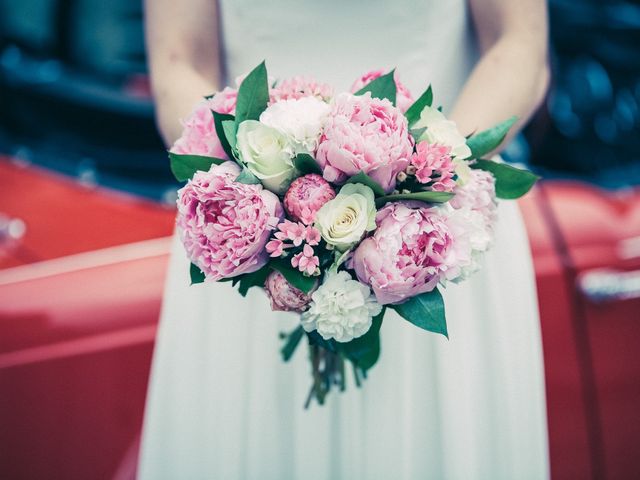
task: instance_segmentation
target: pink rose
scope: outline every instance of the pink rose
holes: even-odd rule
[[[286,211],[293,220],[309,225],[313,223],[317,211],[327,202],[335,197],[336,193],[326,180],[321,176],[317,174],[308,174],[294,180],[290,186],[284,197],[284,206]]]
[[[304,311],[311,300],[311,296],[292,286],[280,272],[274,270],[268,276],[265,282],[264,288],[271,303],[271,309],[274,311],[291,311],[300,312]]]
[[[292,99],[298,99],[305,97],[312,96],[324,101],[329,101],[333,95],[333,89],[330,85],[317,82],[315,79],[300,76],[297,76],[283,80],[270,91],[270,103],[274,103],[281,100]]]
[[[284,216],[283,209],[277,196],[258,185],[241,184],[234,181],[241,169],[233,162],[226,162],[221,165],[213,165],[208,172],[197,172],[191,180],[179,191],[177,223],[178,230],[189,259],[202,270],[208,280],[218,280],[256,271],[267,263],[268,257],[265,247],[272,231]]]
[[[323,176],[327,181],[340,184],[346,181],[348,177],[362,171],[366,173],[379,183],[386,192],[392,191],[395,186],[397,174],[406,168],[413,152],[413,141],[408,131],[407,121],[403,114],[386,99],[371,98],[369,92],[359,97],[346,93],[336,97],[316,153],[316,158],[323,171]]]
[[[178,154],[191,154],[222,158],[227,158],[216,132],[212,110],[219,113],[234,114],[237,94],[237,90],[227,87],[225,89],[217,93],[211,98],[199,102],[191,113],[183,122],[183,131],[181,136],[172,146],[171,151]]]
[[[433,290],[448,267],[448,256],[453,240],[445,219],[436,209],[422,207],[412,208],[409,204],[397,203],[389,203],[379,211],[376,220],[377,228],[372,236],[364,239],[355,251],[353,259],[353,267],[359,280],[372,288],[380,304],[397,304],[419,294]]]
[[[433,191],[452,192],[456,186],[456,182],[453,178],[455,174],[455,166],[450,155],[451,147],[432,144],[424,141],[416,144],[416,153],[412,156],[411,163],[416,169],[415,174],[417,181],[423,184],[428,184]]]
[[[397,78],[397,73],[393,73],[397,91],[396,98],[396,106],[404,113],[414,102],[413,98],[410,92]],[[351,92],[354,93],[360,90],[372,81],[384,75],[385,71],[381,69],[375,70],[366,73],[354,82],[351,88]]]

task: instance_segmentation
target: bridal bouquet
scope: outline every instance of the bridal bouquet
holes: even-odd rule
[[[264,62],[239,81],[238,89],[229,87],[203,100],[185,121],[183,135],[170,150],[171,169],[178,180],[188,182],[179,192],[177,228],[191,263],[191,282],[230,281],[244,297],[252,286],[264,288],[273,310],[298,312],[301,325],[283,338],[282,356],[287,362],[304,336],[309,342],[313,379],[309,398],[322,402],[332,387],[345,388],[345,363],[351,363],[358,386],[380,355],[379,331],[386,311],[390,308],[419,328],[447,336],[444,301],[439,290],[449,282],[460,282],[480,268],[483,253],[490,248],[496,216],[496,198],[515,199],[528,191],[538,178],[529,172],[481,158],[500,145],[516,118],[465,138],[433,103],[431,86],[416,101],[392,73],[369,72],[355,82],[350,92],[334,94],[332,87],[299,76],[276,83],[269,80]]]

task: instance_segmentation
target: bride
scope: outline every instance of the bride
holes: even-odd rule
[[[281,363],[278,333],[294,328],[298,316],[271,311],[265,293],[253,288],[245,300],[226,283],[189,285],[188,261],[178,240],[174,242],[150,383],[139,469],[141,479],[543,479],[549,477],[543,367],[534,280],[527,240],[516,203],[502,203],[494,248],[486,257],[484,268],[464,284],[448,286],[444,293],[451,340],[422,331],[389,312],[383,326],[381,358],[362,387],[329,395],[326,405],[302,409],[310,382],[305,348],[299,348],[290,363]],[[396,67],[401,80],[417,95],[431,81],[438,104],[442,104],[465,134],[486,128],[516,114],[524,124],[543,97],[548,81],[545,0],[217,0],[146,0],[148,50],[159,125],[168,145],[180,135],[179,119],[203,96],[214,92],[266,58],[269,72],[280,79],[302,73],[333,84],[337,90],[345,90],[366,70]]]

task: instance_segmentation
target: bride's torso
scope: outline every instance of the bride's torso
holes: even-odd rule
[[[227,83],[231,83],[235,77],[248,71],[265,58],[271,76],[281,78],[296,75],[307,75],[334,85],[338,91],[348,89],[354,80],[368,70],[397,67],[399,77],[416,97],[431,83],[438,103],[449,109],[477,57],[465,0],[219,0],[223,44]]]

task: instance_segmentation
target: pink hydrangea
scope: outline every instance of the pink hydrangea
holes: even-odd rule
[[[358,279],[372,288],[380,304],[398,304],[413,296],[433,290],[448,268],[448,257],[454,241],[444,218],[436,209],[421,207],[412,208],[411,204],[389,203],[378,212],[376,220],[377,226],[374,235],[363,240],[354,253],[353,264]]]
[[[281,100],[292,99],[298,99],[304,97],[312,96],[324,101],[329,101],[333,96],[333,88],[327,84],[317,82],[315,79],[301,76],[297,76],[283,80],[270,91],[270,102],[274,103]]]
[[[264,288],[271,303],[271,309],[274,311],[288,311],[303,312],[311,301],[311,295],[305,293],[291,285],[280,272],[274,270],[268,276],[265,282]]]
[[[341,184],[349,177],[363,171],[379,183],[386,192],[392,191],[395,186],[397,174],[406,168],[413,152],[413,140],[409,134],[407,121],[403,114],[386,99],[372,98],[369,93],[359,96],[344,93],[336,97],[316,153],[316,158],[323,171],[324,178],[330,182]]]
[[[415,175],[418,182],[429,185],[432,190],[444,192],[452,192],[457,184],[454,179],[455,171],[455,166],[450,154],[451,148],[447,146],[432,144],[424,141],[416,144],[416,153],[412,156],[411,163],[416,168]]]
[[[454,191],[455,195],[449,202],[452,207],[456,209],[468,208],[482,214],[489,230],[491,230],[497,218],[497,206],[495,190],[495,179],[491,173],[482,170],[474,169],[470,169],[470,177],[464,185],[456,187]]]
[[[234,163],[226,162],[220,165],[213,165],[208,172],[197,172],[193,177],[178,193],[178,205],[177,226],[180,237],[190,260],[202,270],[208,280],[214,281],[256,271],[267,263],[268,257],[265,247],[272,231],[284,216],[284,211],[277,196],[258,185],[251,185],[240,183],[234,181],[241,169]]]
[[[335,197],[336,193],[326,180],[321,176],[317,174],[308,174],[294,180],[286,193],[284,197],[284,206],[286,211],[293,220],[300,221],[308,226],[313,223],[317,211],[327,202]]]
[[[396,106],[404,113],[414,102],[413,98],[409,90],[400,82],[396,73],[394,73],[394,78],[397,92],[396,97]],[[351,92],[354,93],[360,90],[372,81],[380,77],[386,73],[383,69],[369,71],[363,75],[354,82],[351,88]]]
[[[178,154],[190,154],[208,156],[220,158],[227,158],[216,132],[212,110],[224,114],[231,114],[235,113],[237,90],[227,87],[225,89],[217,93],[211,98],[199,102],[191,113],[183,122],[183,131],[181,136],[172,146],[171,151]]]

